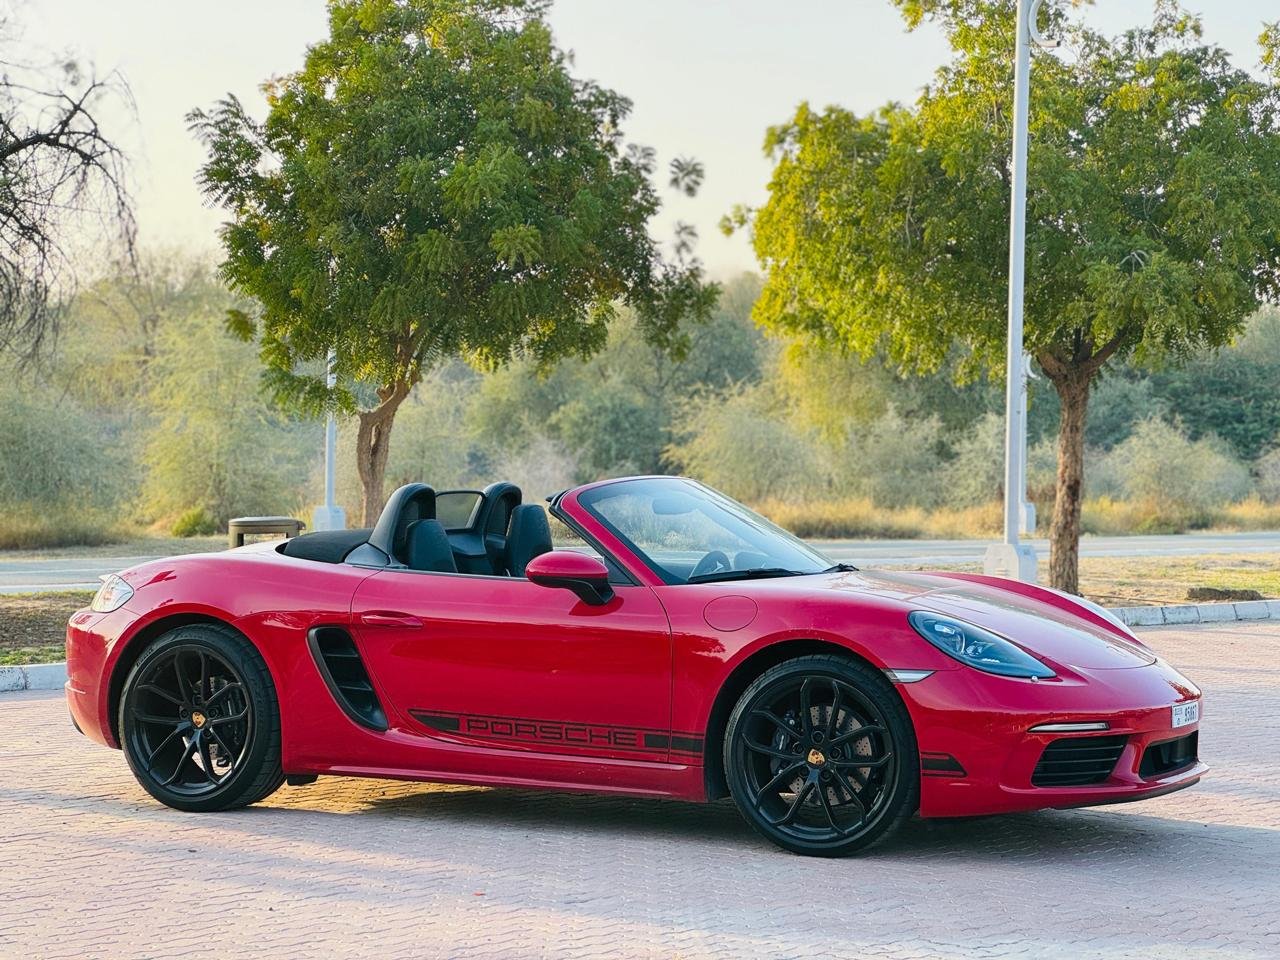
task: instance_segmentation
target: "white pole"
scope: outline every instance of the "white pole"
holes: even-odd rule
[[[325,510],[332,516],[335,506],[336,442],[336,415],[331,411],[327,414],[325,444]],[[327,358],[327,386],[331,392],[336,385],[336,375],[335,368],[336,358],[334,352],[330,351]]]
[[[336,446],[336,416],[331,411],[327,416],[326,421],[324,454],[325,458],[324,506],[314,509],[312,517],[312,527],[316,530],[338,530],[345,529],[346,523],[345,512],[335,504]],[[337,383],[335,367],[337,357],[332,349],[327,356],[327,369],[326,382],[331,392]]]
[[[1006,392],[1005,474],[1004,491],[1004,539],[1002,544],[989,548],[984,566],[987,572],[1034,582],[1036,561],[1033,549],[1019,542],[1020,513],[1024,498],[1026,439],[1023,409],[1025,394],[1025,369],[1023,361],[1023,303],[1024,283],[1027,140],[1031,42],[1033,26],[1031,22],[1041,0],[1018,0],[1015,54],[1010,227]]]

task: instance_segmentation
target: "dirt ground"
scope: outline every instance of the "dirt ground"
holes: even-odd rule
[[[64,659],[64,638],[67,619],[77,610],[87,605],[93,596],[93,592],[68,591],[55,593],[0,595],[0,665],[10,665],[59,661]]]

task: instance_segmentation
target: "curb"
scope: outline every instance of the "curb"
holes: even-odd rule
[[[1128,626],[1151,626],[1243,622],[1269,620],[1280,620],[1280,600],[1257,600],[1232,603],[1214,603],[1190,605],[1149,606],[1110,608],[1111,612]]]
[[[24,665],[16,666],[0,666],[0,693],[30,690],[61,690],[67,679],[66,662],[58,663]]]
[[[1217,603],[1190,605],[1149,606],[1108,608],[1112,613],[1128,626],[1151,626],[1247,622],[1270,620],[1280,621],[1280,600],[1262,600],[1231,603]],[[11,666],[0,666],[0,693],[34,690],[61,690],[67,679],[66,663],[60,663]]]

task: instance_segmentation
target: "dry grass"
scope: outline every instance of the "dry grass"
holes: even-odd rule
[[[1280,598],[1280,554],[1274,553],[1173,557],[1081,557],[1080,562],[1080,584],[1082,595],[1109,607],[1148,605],[1184,604],[1191,602],[1187,593],[1194,588],[1212,588],[1222,590],[1255,590],[1267,599]],[[895,570],[945,569],[977,573],[983,572],[981,563],[957,563],[922,566],[893,566]],[[1047,562],[1041,562],[1037,582],[1047,584],[1049,573]]]
[[[91,512],[68,509],[41,511],[23,508],[9,508],[0,513],[0,550],[11,550],[84,545],[94,546],[109,543],[122,536],[119,530]]]
[[[1256,497],[1252,497],[1239,503],[1225,506],[1216,511],[1212,524],[1212,529],[1243,531],[1260,531],[1280,529],[1280,502],[1266,502]]]
[[[94,595],[91,591],[63,591],[34,594],[0,595],[0,665],[57,662],[64,659],[66,622],[75,611],[87,605]]]
[[[1100,535],[1168,534],[1199,530],[1214,530],[1226,532],[1244,532],[1280,529],[1280,504],[1264,502],[1255,496],[1241,502],[1207,509],[1200,509],[1152,501],[1119,501],[1104,497],[1087,500],[1083,506],[1082,524],[1085,532]]]
[[[1002,528],[1002,506],[998,502],[962,509],[884,508],[863,497],[829,501],[799,502],[775,499],[759,503],[756,508],[776,523],[804,538],[825,539],[981,539],[999,536]],[[1280,504],[1264,502],[1256,498],[1207,510],[1149,501],[1121,501],[1105,497],[1086,500],[1082,508],[1083,533],[1098,535],[1173,534],[1199,530],[1242,532],[1280,529]],[[1038,504],[1039,536],[1047,535],[1053,505]]]
[[[962,509],[881,508],[865,497],[840,500],[803,503],[780,500],[765,501],[757,506],[758,511],[779,525],[804,538],[825,539],[858,538],[915,539],[924,538],[945,539],[983,538],[1000,535],[1003,508],[997,503]]]
[[[1194,588],[1212,588],[1222,590],[1255,590],[1267,598],[1280,598],[1280,554],[1209,555],[1204,556],[1133,558],[1087,557],[1080,560],[1080,580],[1082,592],[1088,597],[1109,606],[1189,603],[1188,591]]]
[[[121,531],[115,539],[88,546],[71,545],[15,550],[0,550],[0,562],[73,558],[155,556],[173,556],[194,553],[218,551],[227,548],[227,538],[223,535],[183,538],[154,534],[134,529]]]

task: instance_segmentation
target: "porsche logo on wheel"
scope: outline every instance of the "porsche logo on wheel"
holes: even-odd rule
[[[203,728],[206,723],[207,718],[201,711],[196,711],[192,713],[191,719],[193,724],[196,728]]]
[[[808,763],[813,766],[821,766],[825,764],[826,758],[824,754],[819,750],[815,748],[809,751],[807,759]]]

